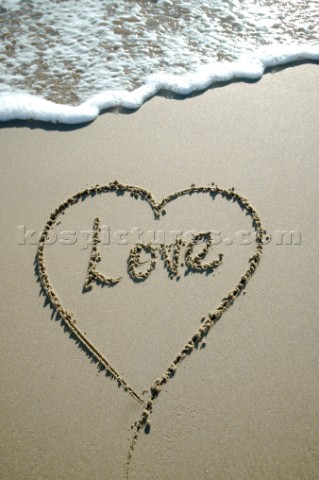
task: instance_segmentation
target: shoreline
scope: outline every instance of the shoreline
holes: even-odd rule
[[[158,74],[149,77],[147,82],[132,91],[120,90],[116,91],[108,90],[96,94],[77,105],[60,104],[35,95],[19,91],[14,93],[0,94],[0,123],[18,120],[26,121],[45,122],[66,125],[86,125],[92,122],[100,115],[114,109],[123,113],[133,113],[142,107],[144,103],[157,96],[163,96],[167,98],[185,99],[200,95],[209,90],[239,82],[253,83],[260,80],[265,74],[279,71],[288,67],[294,67],[306,64],[314,64],[318,65],[319,59],[318,47],[314,45],[308,47],[302,46],[296,53],[292,47],[279,45],[266,49],[260,48],[260,58],[254,54],[248,55],[233,62],[215,63],[204,65],[194,72],[188,72],[182,75]]]

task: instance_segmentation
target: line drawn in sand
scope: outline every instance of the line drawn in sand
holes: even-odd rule
[[[70,334],[87,353],[97,361],[99,368],[104,368],[133,399],[143,407],[141,415],[132,426],[133,436],[129,446],[125,468],[125,480],[129,479],[130,466],[139,435],[143,430],[147,433],[150,429],[150,417],[153,411],[154,405],[161,392],[163,386],[170,381],[185,358],[202,342],[212,328],[243,291],[256,270],[261,258],[266,231],[262,227],[260,218],[255,209],[245,197],[237,193],[233,187],[229,189],[223,188],[213,183],[207,186],[193,186],[171,194],[157,202],[150,192],[140,187],[120,183],[116,180],[108,184],[89,187],[71,196],[52,212],[46,224],[40,237],[35,260],[36,273],[41,284],[41,290],[56,315],[63,325],[69,330]],[[256,249],[248,261],[248,266],[236,284],[222,299],[218,306],[201,319],[200,327],[193,334],[160,377],[156,379],[147,391],[148,397],[144,398],[135,391],[102,352],[98,350],[78,325],[73,312],[63,306],[49,278],[45,261],[45,246],[53,227],[58,223],[59,216],[64,214],[66,209],[90,196],[100,195],[107,192],[128,193],[133,197],[148,202],[157,221],[167,212],[165,208],[173,201],[180,197],[196,194],[208,194],[214,198],[220,194],[225,200],[235,202],[251,219],[255,234]],[[208,264],[202,263],[210,244],[210,237],[204,232],[194,236],[186,251],[186,263],[188,267],[196,270],[214,268],[222,262],[222,256]],[[92,251],[88,271],[83,290],[90,289],[94,280],[110,285],[114,285],[122,279],[105,277],[96,270],[96,264],[99,260],[98,243],[99,219],[95,219]],[[140,251],[137,245],[128,262],[128,272],[138,277],[135,269],[138,265],[139,253],[143,248],[151,252],[151,266],[147,271],[154,269],[155,256],[151,246],[140,246]],[[175,256],[170,260],[166,247],[161,245],[161,255],[172,275],[176,275],[176,261],[183,243],[175,245]],[[206,243],[201,256],[193,254],[192,246],[203,239]],[[148,277],[149,273],[144,278],[142,273],[142,280]]]

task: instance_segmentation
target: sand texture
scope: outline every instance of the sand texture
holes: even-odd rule
[[[319,168],[318,65],[301,65],[268,74],[256,83],[234,83],[185,100],[157,96],[133,114],[107,113],[88,126],[72,128],[14,122],[0,125],[1,157],[1,375],[2,393],[1,412],[2,476],[7,480],[61,479],[164,480],[205,479],[224,480],[316,480],[319,466],[318,435],[318,241],[319,221],[317,213]],[[66,232],[76,232],[76,243],[68,244]],[[172,231],[183,231],[180,243],[172,238]],[[136,227],[144,233],[136,248]],[[93,231],[93,244],[87,241],[87,231]],[[46,244],[52,235],[61,241]],[[166,239],[148,238],[154,233]]]

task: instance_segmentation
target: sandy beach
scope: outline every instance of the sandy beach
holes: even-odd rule
[[[89,125],[69,127],[22,122],[1,123],[0,135],[1,153],[1,361],[2,402],[1,411],[2,476],[7,480],[46,480],[124,479],[128,452],[134,431],[131,427],[142,415],[143,406],[103,371],[58,322],[40,289],[35,263],[39,237],[51,213],[66,199],[89,186],[117,181],[149,190],[156,201],[193,185],[233,188],[254,206],[271,240],[264,247],[260,263],[243,291],[196,349],[183,360],[154,403],[150,429],[139,434],[129,469],[129,480],[182,480],[191,477],[201,480],[316,480],[318,473],[319,456],[318,431],[318,241],[319,221],[317,212],[319,168],[318,64],[305,64],[268,73],[257,83],[238,82],[212,89],[192,98],[180,99],[157,96],[132,113],[106,112]],[[255,247],[255,241],[245,242],[244,232],[251,230],[251,219],[232,201],[196,195],[174,201],[156,226],[147,202],[109,193],[82,199],[60,216],[54,233],[76,231],[76,243],[58,242],[46,246],[45,257],[50,279],[64,307],[73,311],[83,332],[112,363],[142,400],[147,400],[152,383],[159,378],[200,325],[201,318],[218,305],[225,294],[236,286]],[[146,282],[134,283],[128,276],[127,263],[136,226],[144,232],[182,230],[219,231],[221,241],[213,245],[212,259],[222,251],[223,263],[211,274],[182,275],[179,280],[169,278],[160,258]],[[97,217],[118,243],[102,245],[100,272],[122,280],[112,288],[94,285],[91,291],[83,292],[92,247],[85,232],[91,230]],[[120,232],[130,232],[129,242],[121,244]]]

